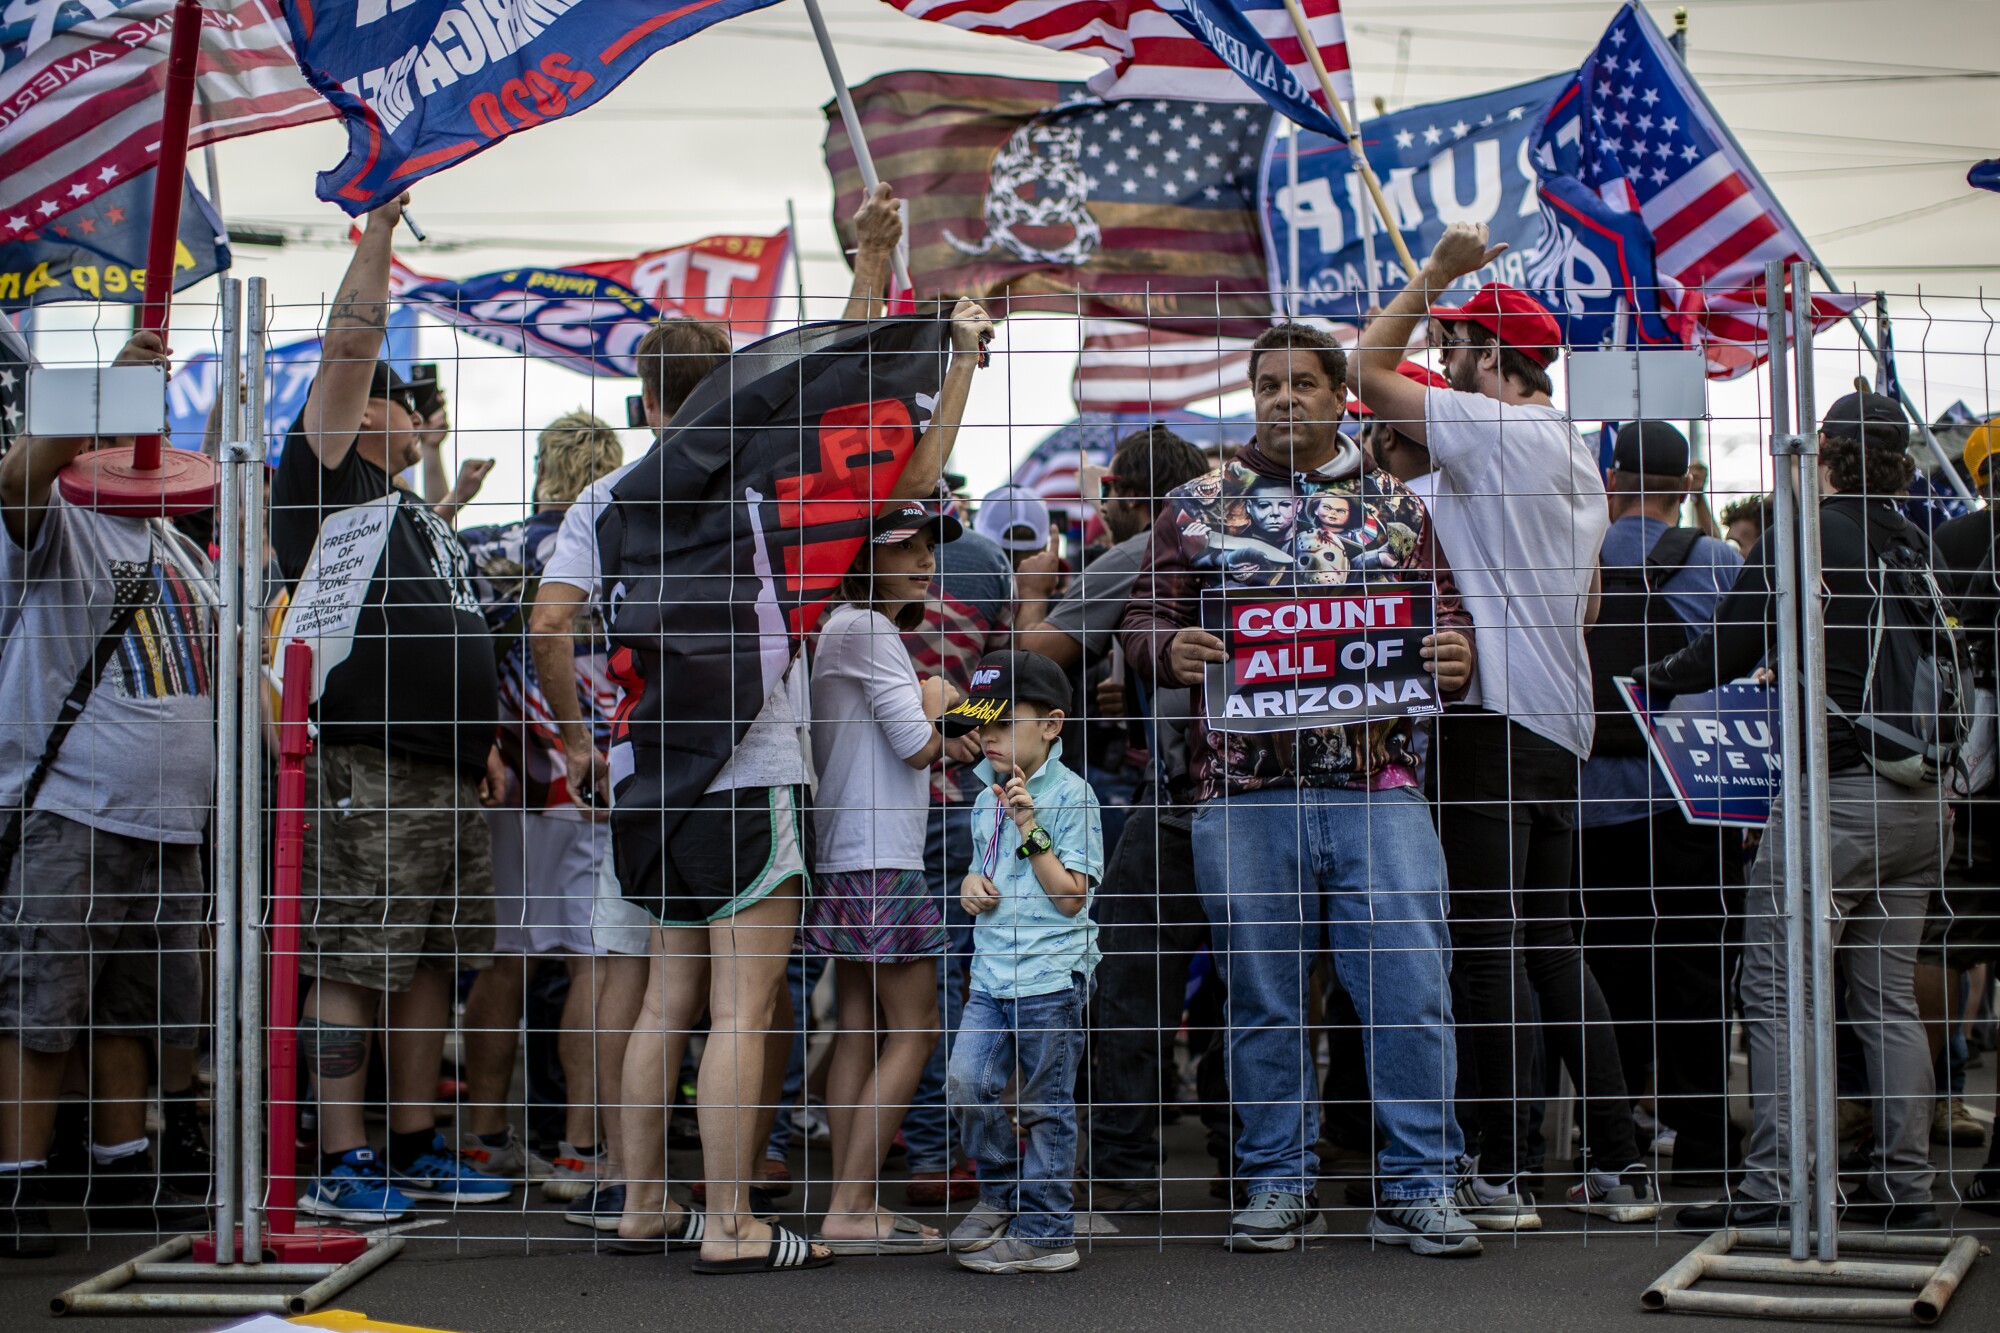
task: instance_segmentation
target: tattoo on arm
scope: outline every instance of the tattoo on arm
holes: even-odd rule
[[[381,330],[386,328],[386,301],[371,302],[364,305],[361,301],[359,289],[351,287],[342,292],[329,311],[327,326],[329,331],[338,328],[351,328]]]
[[[348,1078],[360,1072],[365,1061],[368,1034],[361,1029],[322,1024],[318,1019],[307,1017],[300,1020],[298,1032],[301,1052],[319,1078],[325,1080]]]

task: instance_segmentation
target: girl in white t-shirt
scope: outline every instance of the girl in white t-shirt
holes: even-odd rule
[[[937,957],[946,947],[940,896],[926,885],[923,855],[929,803],[928,769],[944,745],[937,723],[956,693],[938,676],[920,681],[900,634],[920,624],[935,564],[934,545],[960,535],[957,520],[908,503],[881,517],[820,627],[811,680],[811,734],[818,779],[813,815],[815,851],[813,886],[804,921],[804,948],[833,959],[839,1023],[825,1094],[833,1138],[833,1191],[819,1240],[838,1254],[933,1254],[946,1245],[938,1231],[880,1208],[876,1177],[938,1038]]]

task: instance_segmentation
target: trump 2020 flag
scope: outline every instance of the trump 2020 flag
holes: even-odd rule
[[[1291,51],[1301,51],[1296,30],[1283,0],[1159,0],[1160,6],[1206,46],[1270,106],[1299,125],[1332,138],[1345,139],[1344,132],[1328,106],[1308,62],[1303,76],[1274,49],[1274,43],[1285,42]]]
[[[859,552],[874,515],[895,487],[933,413],[951,355],[945,320],[902,318],[872,322],[808,325],[753,344],[730,357],[696,388],[660,444],[616,483],[596,527],[612,636],[627,697],[614,721],[611,766],[618,783],[613,838],[622,884],[658,883],[665,839],[709,785],[782,679],[795,652]]]
[[[767,6],[777,0],[692,0],[667,6],[642,0],[465,0],[447,4],[386,0],[286,0],[285,11],[305,77],[340,111],[349,132],[349,153],[339,165],[318,177],[318,195],[357,216],[394,197],[419,178],[471,157],[509,135],[582,110],[603,97],[654,53],[721,21]]]

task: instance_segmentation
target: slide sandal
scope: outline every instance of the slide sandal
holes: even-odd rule
[[[763,1256],[717,1261],[699,1260],[691,1267],[694,1273],[705,1275],[730,1275],[790,1271],[819,1268],[832,1265],[833,1255],[814,1255],[812,1243],[785,1227],[774,1224],[768,1252]]]
[[[621,1238],[603,1244],[600,1248],[604,1253],[619,1257],[657,1255],[673,1251],[699,1247],[706,1235],[705,1212],[690,1208],[683,1208],[680,1213],[680,1229],[655,1238]]]
[[[890,1235],[874,1238],[829,1238],[822,1235],[815,1238],[815,1242],[826,1246],[834,1256],[886,1256],[935,1254],[947,1250],[947,1240],[942,1234],[926,1237],[922,1225],[913,1219],[899,1214],[893,1215]]]

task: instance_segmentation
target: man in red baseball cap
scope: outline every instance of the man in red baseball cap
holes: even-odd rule
[[[1356,399],[1348,403],[1347,414],[1360,424],[1359,442],[1374,464],[1400,481],[1429,505],[1432,496],[1434,467],[1428,447],[1400,429],[1402,422],[1378,416],[1365,404]],[[1442,388],[1450,387],[1443,377],[1417,362],[1405,360],[1397,368],[1397,373],[1420,385]]]
[[[1360,401],[1428,448],[1436,470],[1430,508],[1439,542],[1463,590],[1475,623],[1477,662],[1472,690],[1440,721],[1432,764],[1450,889],[1453,999],[1465,1085],[1479,1090],[1458,1103],[1475,1167],[1458,1186],[1459,1210],[1484,1230],[1539,1227],[1534,1200],[1514,1179],[1525,1163],[1526,1108],[1532,1100],[1532,1036],[1517,1020],[1533,986],[1551,1057],[1561,1058],[1584,1091],[1591,1162],[1567,1206],[1615,1222],[1642,1222],[1658,1216],[1658,1204],[1642,1169],[1614,1032],[1602,993],[1581,958],[1566,904],[1574,859],[1580,761],[1590,753],[1596,723],[1584,630],[1594,615],[1597,563],[1608,522],[1604,486],[1594,455],[1551,399],[1549,369],[1561,351],[1562,327],[1531,295],[1490,281],[1456,306],[1436,303],[1452,284],[1491,265],[1508,247],[1490,245],[1485,226],[1454,222],[1415,278],[1362,333],[1353,363]],[[1420,320],[1426,318],[1447,386],[1420,385],[1397,371]]]

